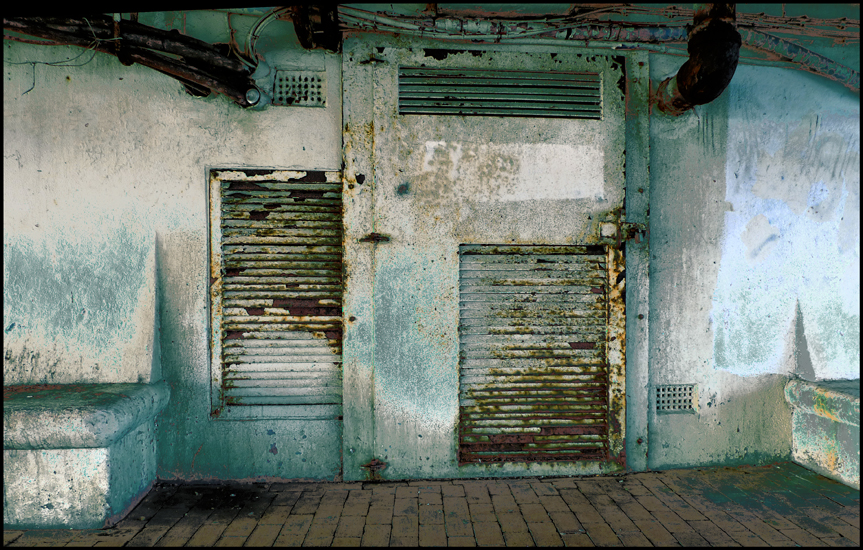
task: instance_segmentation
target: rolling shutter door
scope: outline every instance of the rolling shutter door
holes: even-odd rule
[[[341,353],[342,335],[341,301],[342,293],[342,219],[341,178],[337,172],[296,172],[220,171],[211,176],[212,221],[219,224],[211,229],[211,268],[214,272],[213,299],[213,356],[217,395],[214,401],[216,416],[229,410],[236,415],[275,417],[341,417],[342,373]]]
[[[466,245],[460,246],[460,393],[459,463],[609,460],[609,376],[606,354],[608,311],[608,277],[605,246],[520,246]]]

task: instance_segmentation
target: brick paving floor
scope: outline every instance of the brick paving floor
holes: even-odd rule
[[[506,546],[860,546],[860,493],[789,462],[761,467],[688,469],[581,478],[529,478],[505,480],[433,480],[398,482],[213,484],[159,483],[126,518],[111,529],[4,531],[4,546]]]

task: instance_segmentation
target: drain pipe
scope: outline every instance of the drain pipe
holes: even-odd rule
[[[654,100],[660,111],[677,116],[697,105],[707,104],[717,98],[725,89],[732,79],[738,63],[741,44],[741,37],[736,28],[736,11],[735,4],[696,4],[693,26],[688,34],[688,50],[690,57],[683,65],[675,76],[665,80],[657,88]]]

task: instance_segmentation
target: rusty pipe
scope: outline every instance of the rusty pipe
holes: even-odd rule
[[[675,76],[664,80],[657,89],[654,100],[660,111],[676,116],[698,105],[709,103],[718,97],[730,83],[738,64],[742,39],[736,27],[736,11],[735,4],[696,4],[693,25],[688,34],[688,50],[690,57],[683,65]]]

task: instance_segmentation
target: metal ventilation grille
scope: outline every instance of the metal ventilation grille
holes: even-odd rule
[[[314,107],[326,107],[326,72],[284,71],[280,70],[275,73],[273,92],[273,104]]]
[[[593,73],[581,73],[455,69],[413,68],[399,67],[399,114],[486,116],[512,116],[558,118],[601,119],[602,113],[600,75]]]
[[[655,387],[655,394],[656,400],[655,404],[657,413],[695,413],[694,398],[696,394],[696,386],[693,384],[679,385],[664,385]]]
[[[223,398],[225,406],[338,404],[342,402],[341,348],[342,344],[341,298],[342,294],[342,206],[340,181],[328,181],[325,172],[296,172],[298,179],[221,181],[221,314],[220,323]]]
[[[606,253],[604,246],[521,246],[460,245],[460,402],[459,463],[608,460],[608,441],[608,371],[606,359],[607,293]]]

